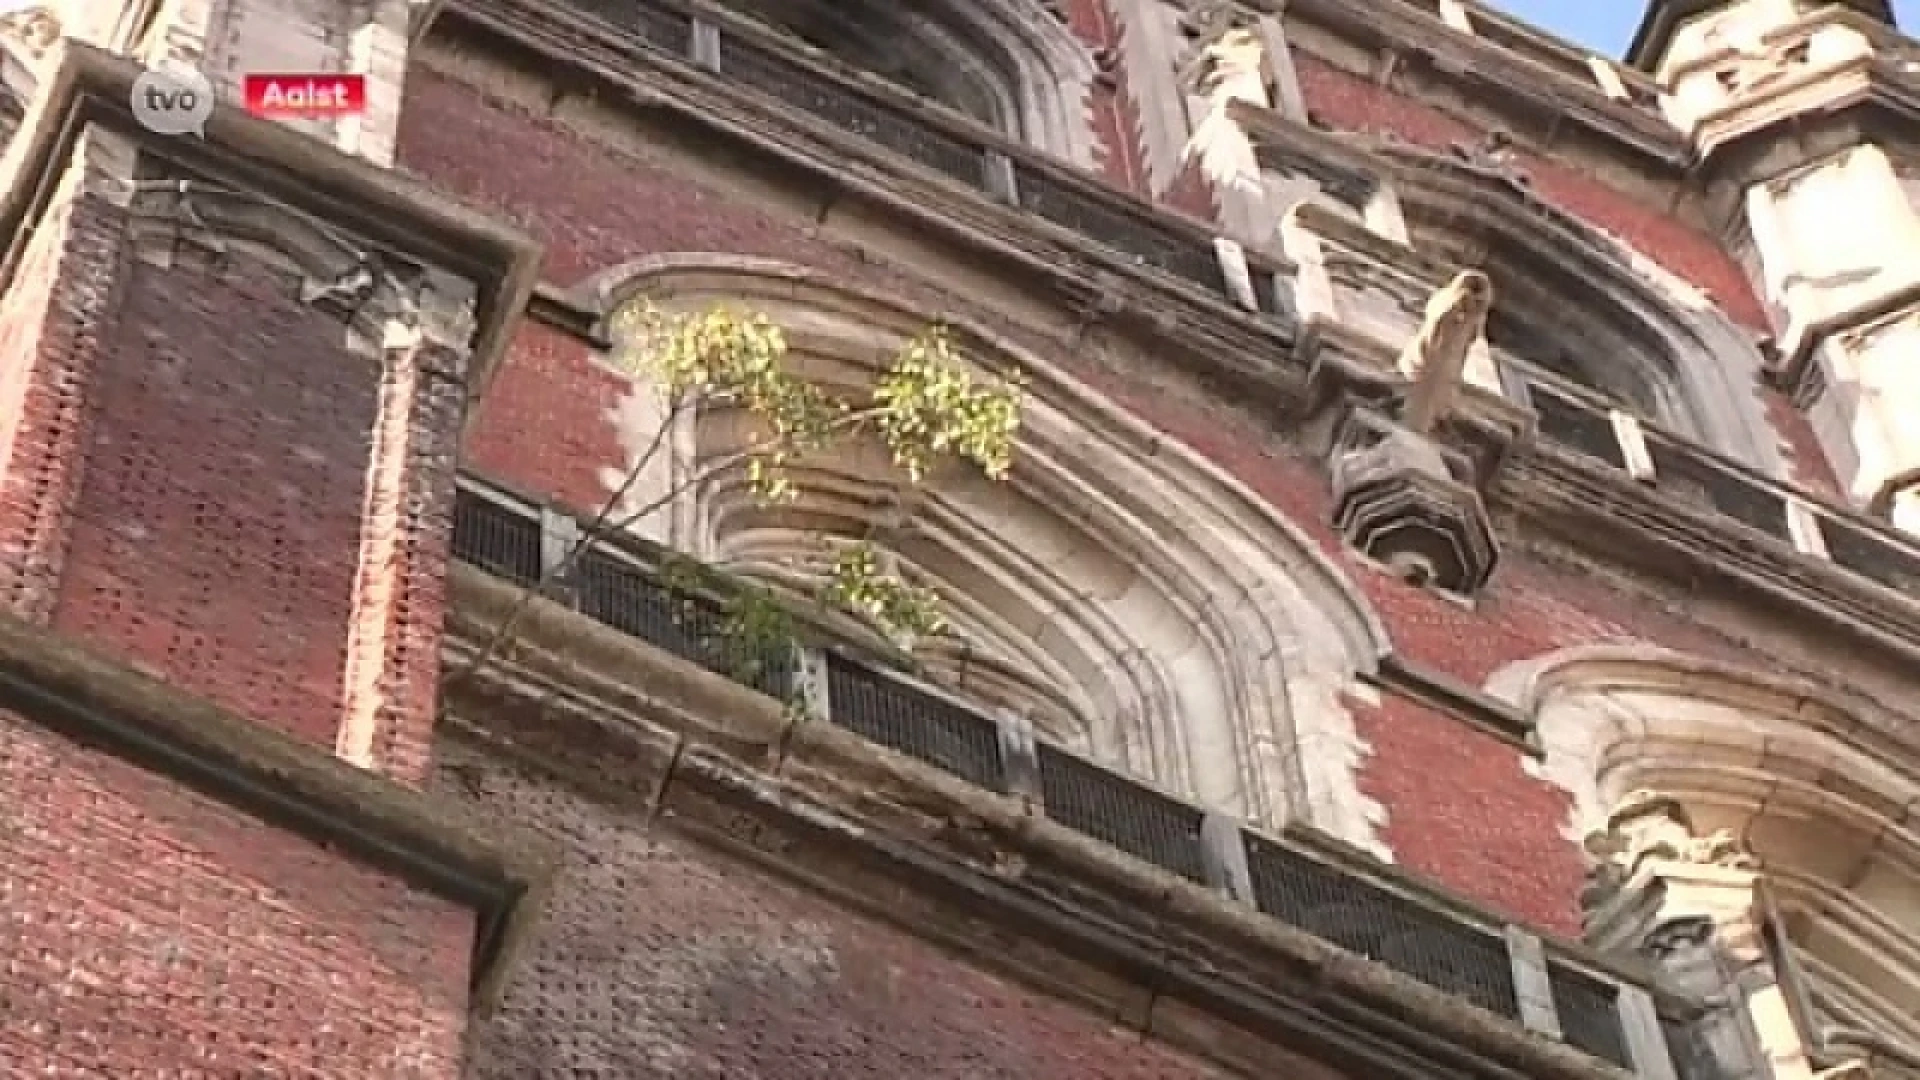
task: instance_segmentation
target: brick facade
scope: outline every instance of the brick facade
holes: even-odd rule
[[[725,251],[780,256],[925,301],[931,309],[982,315],[903,268],[868,259],[715,189],[690,192],[666,164],[594,145],[579,133],[503,104],[481,105],[450,76],[420,73],[412,80],[401,144],[401,163],[467,198],[529,223],[549,244],[557,280],[661,252]],[[1521,550],[1510,551],[1494,590],[1472,610],[1399,583],[1356,560],[1327,526],[1329,503],[1322,469],[1295,447],[1264,433],[1257,411],[1238,407],[1175,373],[1122,363],[1096,349],[1064,353],[1056,345],[1035,341],[1044,355],[1224,468],[1309,532],[1340,562],[1380,613],[1396,646],[1411,658],[1476,685],[1502,667],[1558,649],[1587,644],[1649,642],[1756,665],[1766,662],[1649,593],[1635,594],[1580,569],[1538,562]],[[1575,930],[1583,859],[1562,834],[1568,807],[1563,795],[1526,773],[1521,751],[1448,720],[1397,704],[1361,717],[1372,753],[1360,782],[1388,810],[1385,832],[1399,861],[1501,911],[1564,932]],[[505,481],[591,513],[607,489],[592,482],[621,461],[608,431],[609,375],[585,346],[543,328],[527,328],[517,340],[497,387],[468,440],[476,469],[498,466]],[[480,133],[529,167],[511,174],[482,174],[465,149]],[[1497,792],[1507,814],[1483,815],[1484,792]],[[1444,748],[1457,769],[1432,769],[1435,749]]]
[[[27,164],[46,208],[8,204],[31,234],[0,308],[0,577],[8,607],[0,747],[0,1076],[454,1077],[462,1060],[482,905],[464,894],[492,888],[485,849],[420,805],[435,701],[457,440],[467,400],[465,342],[425,344],[405,354],[420,362],[397,394],[385,385],[381,342],[350,339],[344,314],[315,305],[313,279],[295,268],[319,233],[274,194],[207,182],[133,185],[178,163],[103,123],[73,131],[39,131]],[[349,697],[349,626],[377,627],[370,640],[376,779],[335,759]],[[115,84],[123,104],[129,75],[106,55],[77,48],[61,90],[78,98]],[[379,418],[392,413],[385,442],[398,454],[390,521],[374,521],[369,487]],[[365,588],[366,533],[389,530],[378,568],[391,588]],[[222,129],[201,145],[258,135]],[[254,176],[273,152],[253,142]]]
[[[1118,1017],[1100,1017],[989,974],[903,932],[855,914],[795,884],[647,821],[646,815],[588,799],[456,739],[441,743],[437,785],[488,814],[512,816],[565,845],[564,864],[544,921],[493,1017],[475,1033],[467,1076],[475,1080],[600,1074],[702,1080],[828,1080],[914,1076],[959,1080],[1068,1076],[1081,1080],[1219,1080],[1225,1074],[1122,1028]],[[1300,1080],[1337,1080],[1299,1071]]]
[[[600,1075],[788,1080],[867,1077],[1225,1080],[1224,1066],[1194,1057],[1195,1032],[1242,1021],[1186,1012],[1180,987],[1149,986],[1139,1015],[1104,1014],[993,972],[955,944],[855,909],[676,820],[661,791],[627,807],[509,738],[488,745],[442,706],[452,514],[456,473],[464,467],[557,507],[593,515],[629,466],[624,379],[556,314],[519,322],[485,400],[469,421],[464,355],[433,344],[404,365],[302,296],[319,274],[248,250],[177,244],[169,265],[136,257],[129,212],[77,189],[83,171],[125,164],[82,148],[22,252],[0,303],[0,597],[16,616],[262,728],[303,754],[463,819],[527,830],[553,859],[552,877],[511,883],[542,919],[504,947],[512,960],[497,998],[473,996],[497,925],[400,871],[218,798],[154,765],[55,734],[45,717],[0,715],[0,1076],[506,1078]],[[1819,641],[1777,650],[1782,618],[1594,559],[1500,525],[1501,564],[1490,588],[1467,601],[1413,586],[1360,556],[1337,534],[1324,446],[1276,402],[1213,382],[1153,349],[1134,323],[1086,308],[1039,320],[996,307],[1020,281],[989,256],[904,225],[832,183],[785,183],[805,170],[762,172],[673,126],[666,103],[631,127],[605,99],[430,44],[413,54],[397,135],[398,170],[544,244],[543,280],[583,301],[621,267],[672,254],[770,259],[997,331],[1150,428],[1137,445],[1188,447],[1296,528],[1377,620],[1392,658],[1477,692],[1514,666],[1584,646],[1656,647],[1738,668],[1836,680]],[[1574,800],[1537,768],[1535,748],[1393,687],[1341,687],[1359,761],[1348,780],[1378,813],[1373,838],[1411,875],[1547,934],[1578,937],[1587,860],[1566,834]],[[1514,164],[1543,201],[1635,246],[1756,335],[1768,321],[1741,267],[1706,230],[1576,167],[1523,151]],[[1294,66],[1316,122],[1444,151],[1482,138],[1474,124],[1302,52]],[[1071,0],[1060,15],[1102,63],[1087,104],[1103,179],[1139,197],[1155,195],[1115,10],[1106,0]],[[1800,483],[1822,493],[1840,488],[1804,415],[1774,388],[1753,386]],[[1181,910],[1190,882],[1149,882],[1159,952],[1183,952]],[[1188,167],[1158,194],[1165,207],[1204,222],[1221,212],[1203,176]],[[1276,1054],[1260,1067],[1301,1080],[1339,1080],[1332,1068]],[[250,782],[311,796],[271,754]],[[889,823],[931,811],[862,792]],[[261,2],[241,22],[267,38],[278,9]],[[355,722],[371,722],[369,761],[345,750]],[[1044,898],[1095,893],[1041,873]],[[561,691],[526,685],[536,718]],[[1183,1041],[1143,1018],[1192,1024]]]
[[[0,721],[0,895],[0,1013],[10,1018],[0,1034],[0,1076],[86,1080],[106,1076],[264,1076],[325,1080],[346,1077],[444,1078],[453,1076],[462,1052],[473,916],[315,844],[290,836],[107,755],[87,751],[9,715]]]

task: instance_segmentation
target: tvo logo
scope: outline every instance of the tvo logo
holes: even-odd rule
[[[132,87],[130,105],[136,121],[149,130],[164,135],[194,134],[204,138],[206,125],[215,106],[215,90],[205,76],[197,71],[150,70],[138,76]]]

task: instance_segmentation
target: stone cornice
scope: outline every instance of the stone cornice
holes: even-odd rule
[[[1534,756],[1541,754],[1531,719],[1509,704],[1443,672],[1411,661],[1396,653],[1389,653],[1380,659],[1379,668],[1369,679],[1383,690],[1463,720]]]
[[[443,731],[472,740],[596,798],[611,800],[727,848],[994,967],[1228,1065],[1259,1065],[1261,1048],[1315,1051],[1371,1077],[1610,1077],[1620,1072],[1231,901],[1212,890],[1140,863],[1029,811],[1022,798],[992,794],[835,728],[546,601],[534,601],[521,622],[516,653],[453,687]],[[461,565],[454,572],[449,663],[459,664],[517,601],[519,589]],[[1433,911],[1437,918],[1494,926],[1498,921],[1381,871],[1378,885]],[[1331,844],[1319,856],[1357,875],[1359,857]],[[1597,973],[1613,967],[1574,948],[1564,953]],[[1686,1014],[1687,1002],[1663,998],[1665,1008]],[[1222,1023],[1245,1033],[1218,1041]]]
[[[1650,6],[1628,47],[1625,58],[1626,63],[1643,71],[1651,72],[1655,68],[1681,25],[1687,20],[1705,13],[1723,4],[1726,0],[1655,0]],[[1857,9],[1864,18],[1877,20],[1883,27],[1893,22],[1894,16],[1888,0],[1831,0]]]
[[[0,234],[10,246],[0,270],[9,274],[32,221],[51,194],[48,181],[62,169],[82,129],[95,123],[133,142],[143,151],[195,174],[216,177],[235,188],[269,198],[382,250],[470,281],[478,290],[471,344],[470,392],[483,388],[524,309],[537,274],[539,248],[519,232],[449,202],[418,183],[345,154],[284,125],[253,117],[229,103],[217,104],[200,139],[146,133],[130,114],[131,89],[143,69],[134,62],[70,40],[57,49],[56,65],[21,133],[0,163]]]
[[[1542,60],[1531,59],[1487,38],[1459,32],[1423,6],[1405,2],[1356,5],[1339,0],[1253,0],[1252,7],[1283,10],[1289,18],[1308,20],[1348,41],[1375,49],[1425,57],[1432,75],[1463,93],[1476,106],[1494,115],[1545,121],[1532,127],[1559,128],[1571,122],[1630,156],[1638,164],[1673,176],[1684,170],[1693,157],[1685,138],[1652,107],[1610,99],[1589,75],[1584,79]],[[1491,13],[1476,7],[1473,18],[1486,19]],[[1513,123],[1513,130],[1527,130],[1529,125]]]
[[[543,846],[496,821],[478,822],[463,816],[456,808],[343,761],[334,755],[161,683],[42,627],[0,613],[0,706],[27,721],[166,777],[221,803],[386,872],[479,915],[473,978],[482,1007],[496,987],[527,919],[537,916],[537,896],[552,874],[552,861]]]
[[[1578,550],[1605,550],[1611,561],[1667,581],[1715,581],[1843,634],[1850,639],[1882,650],[1901,663],[1920,663],[1920,607],[1913,600],[1834,564],[1756,542],[1723,518],[1634,481],[1621,472],[1539,439],[1526,454],[1515,456],[1494,499]]]
[[[1725,236],[1738,235],[1744,228],[1744,195],[1751,185],[1772,181],[1814,162],[1865,142],[1890,147],[1913,147],[1920,143],[1913,133],[1920,128],[1920,79],[1899,66],[1907,61],[1884,54],[1860,69],[1853,94],[1822,102],[1817,111],[1798,113],[1769,124],[1738,132],[1719,142],[1693,168],[1692,187],[1703,196],[1708,223]],[[1859,30],[1858,16],[1829,17]],[[1876,40],[1885,41],[1886,33],[1882,30]]]

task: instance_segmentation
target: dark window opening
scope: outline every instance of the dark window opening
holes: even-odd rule
[[[865,71],[1016,137],[1020,135],[1012,63],[993,42],[933,0],[727,0],[731,8],[785,32],[850,67]]]

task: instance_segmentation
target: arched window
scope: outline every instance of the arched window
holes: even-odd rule
[[[744,469],[723,470],[693,496],[671,541],[699,556],[775,582],[803,584],[823,569],[835,542],[859,537],[897,558],[901,575],[936,592],[953,629],[920,655],[933,679],[964,698],[1027,713],[1042,736],[1206,805],[1270,825],[1305,819],[1355,843],[1371,844],[1371,806],[1352,779],[1363,749],[1340,698],[1358,672],[1374,664],[1384,637],[1366,609],[1317,547],[1229,478],[1039,360],[962,325],[953,327],[970,356],[989,369],[1018,368],[1027,384],[1013,469],[1001,482],[958,467],[908,491],[878,444],[852,447],[792,470],[796,497],[772,504],[753,498]],[[886,300],[839,289],[815,272],[757,261],[689,258],[620,271],[606,295],[610,309],[641,296],[662,309],[703,310],[718,302],[767,315],[784,330],[795,369],[816,382],[858,392],[931,317]],[[726,460],[750,434],[740,415],[703,413],[684,431],[680,450],[693,464]]]
[[[1497,689],[1519,697],[1536,718],[1545,753],[1544,771],[1575,797],[1570,841],[1600,827],[1608,811],[1631,792],[1652,791],[1683,806],[1697,836],[1724,830],[1757,860],[1787,942],[1769,942],[1792,953],[1776,963],[1790,979],[1799,968],[1807,1013],[1799,1018],[1816,1045],[1824,1033],[1865,1032],[1920,1048],[1920,834],[1910,817],[1920,799],[1920,777],[1893,764],[1903,758],[1874,722],[1820,703],[1812,688],[1658,652],[1605,648],[1558,655],[1504,674]]]
[[[1090,162],[1091,134],[1086,122],[1084,99],[1095,72],[1091,56],[1047,5],[1038,0],[726,0],[727,5],[779,30],[853,68],[876,75],[1020,140],[1082,163]]]
[[[1488,166],[1399,146],[1380,150],[1396,176],[1396,190],[1413,247],[1448,263],[1483,270],[1493,280],[1496,303],[1486,334],[1509,385],[1538,386],[1597,405],[1619,408],[1776,476],[1786,468],[1757,392],[1763,360],[1756,345],[1702,294],[1630,247],[1543,203],[1516,181]]]

